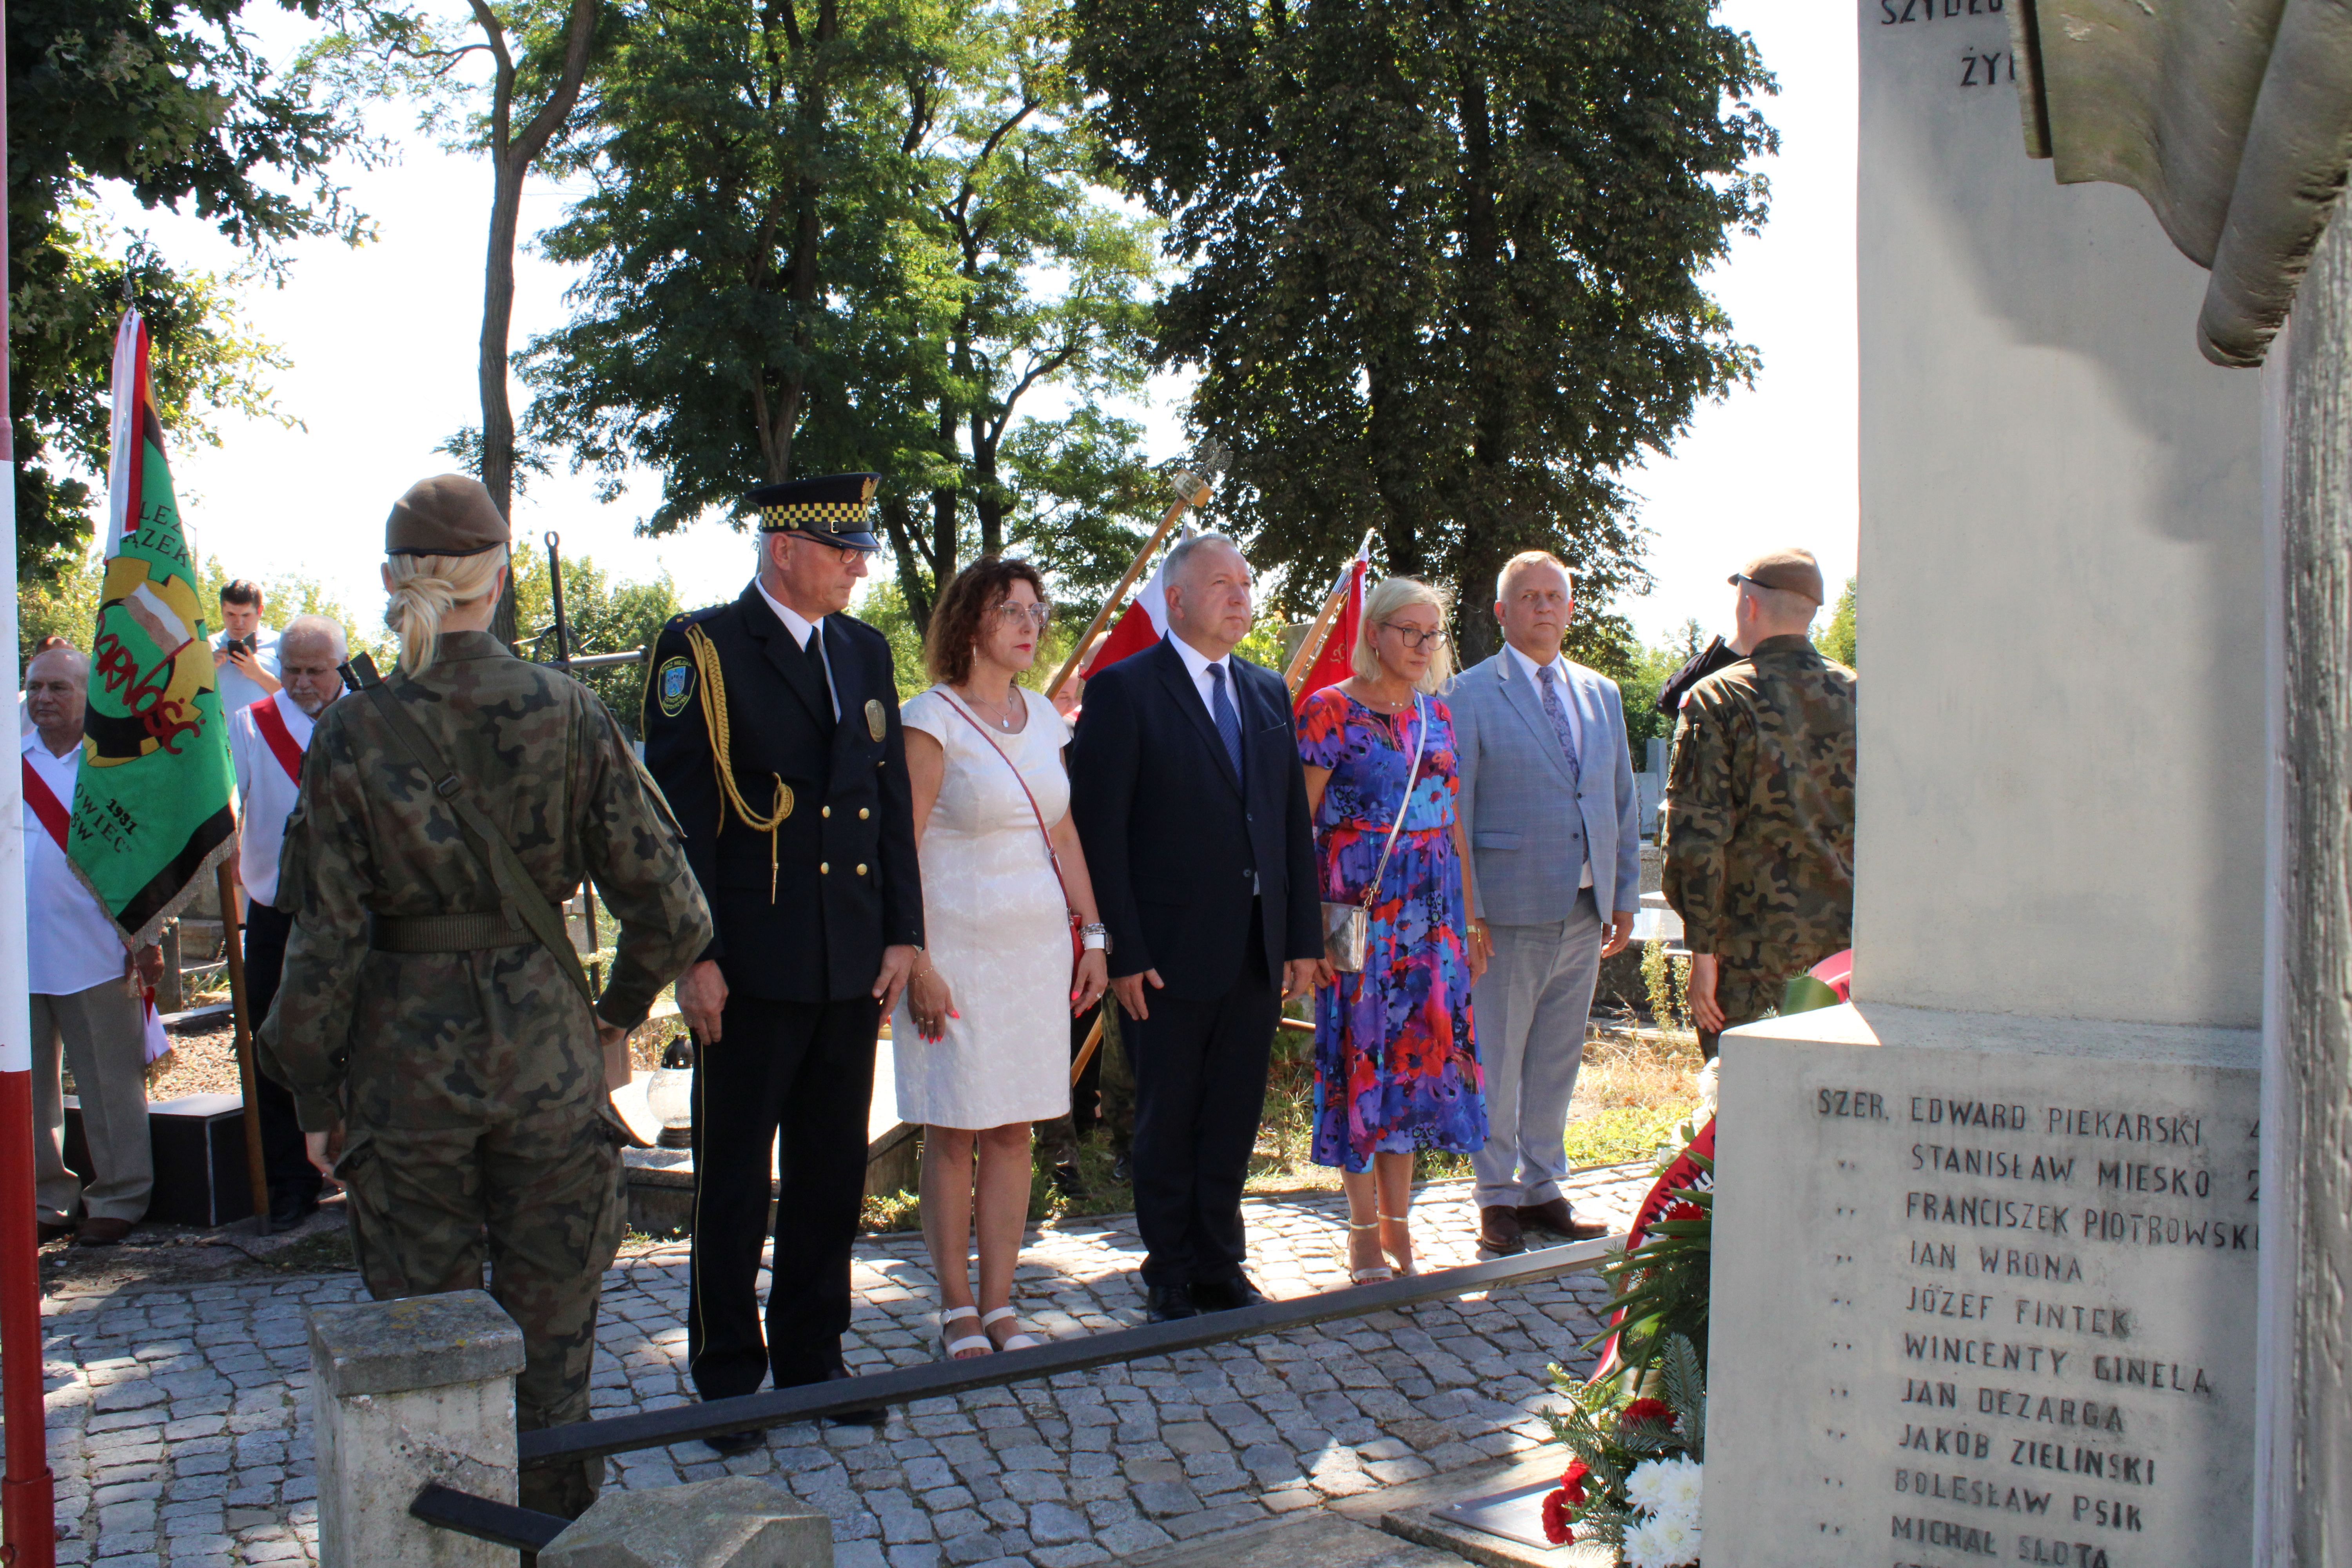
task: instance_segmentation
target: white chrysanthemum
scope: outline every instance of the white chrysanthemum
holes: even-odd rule
[[[1645,1522],[1651,1532],[1651,1540],[1658,1554],[1657,1561],[1667,1568],[1696,1563],[1700,1555],[1700,1528],[1695,1516],[1682,1517],[1668,1514],[1654,1517]]]
[[[1626,1568],[1667,1568],[1668,1560],[1664,1556],[1664,1545],[1656,1539],[1654,1521],[1646,1519],[1626,1526],[1621,1549]]]
[[[1653,1471],[1646,1488],[1653,1500],[1643,1504],[1658,1516],[1678,1518],[1694,1524],[1698,1521],[1702,1489],[1703,1468],[1686,1458],[1655,1460],[1642,1468]]]
[[[1665,1461],[1654,1459],[1638,1464],[1628,1475],[1625,1484],[1625,1496],[1630,1506],[1644,1511],[1655,1511],[1660,1506],[1662,1499],[1660,1489]]]

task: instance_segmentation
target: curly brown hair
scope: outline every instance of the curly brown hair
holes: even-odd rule
[[[935,681],[956,685],[968,678],[983,616],[1008,597],[1015,582],[1027,582],[1041,603],[1046,602],[1046,586],[1039,571],[1026,561],[983,555],[960,571],[939,597],[929,620],[925,647],[927,667]]]

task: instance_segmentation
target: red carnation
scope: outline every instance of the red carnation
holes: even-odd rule
[[[1545,1497],[1542,1512],[1543,1527],[1548,1542],[1555,1546],[1571,1543],[1575,1538],[1567,1515],[1567,1493],[1563,1490],[1555,1490]]]
[[[1673,1410],[1662,1400],[1653,1397],[1637,1398],[1624,1407],[1620,1418],[1621,1423],[1650,1424],[1671,1429],[1678,1420]]]
[[[1563,1476],[1559,1484],[1560,1491],[1570,1504],[1580,1506],[1587,1500],[1585,1479],[1590,1475],[1590,1468],[1581,1458],[1573,1460]]]
[[[1663,1217],[1665,1221],[1674,1222],[1702,1220],[1707,1217],[1706,1211],[1696,1204],[1687,1201],[1677,1202]]]

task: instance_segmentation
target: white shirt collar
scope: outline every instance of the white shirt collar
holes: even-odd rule
[[[1232,673],[1228,656],[1213,659],[1202,654],[1183,639],[1170,632],[1166,638],[1174,647],[1194,682],[1205,689],[1209,678],[1207,672],[1212,664],[1223,667],[1224,677],[1230,688]]]
[[[287,690],[282,688],[269,698],[297,745],[306,751],[316,721],[313,718],[303,711]]]
[[[1505,643],[1505,648],[1522,674],[1531,684],[1538,682],[1538,667],[1532,659],[1511,645]],[[1570,673],[1567,661],[1563,655],[1556,655],[1549,667],[1553,669],[1556,680],[1563,687],[1568,686]]]
[[[755,577],[754,585],[767,604],[804,650],[809,647],[811,636],[821,625],[823,616],[813,622],[791,608],[769,593],[762,581]]]
[[[26,730],[20,738],[20,752],[54,767],[79,763],[81,749],[79,743],[62,756],[53,754],[43,741],[37,729]]]

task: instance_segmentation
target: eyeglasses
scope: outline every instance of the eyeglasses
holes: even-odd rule
[[[1042,631],[1050,622],[1052,614],[1051,605],[1042,603],[1023,604],[1007,599],[994,606],[992,613],[1008,624],[1016,626],[1024,622]]]
[[[794,540],[809,543],[820,549],[829,549],[837,552],[843,564],[847,565],[859,562],[871,552],[862,547],[854,545],[837,545],[811,534],[793,532],[786,536]]]
[[[1444,635],[1441,629],[1432,628],[1425,630],[1396,623],[1380,623],[1384,629],[1396,633],[1408,649],[1416,651],[1435,642],[1442,642]]]

